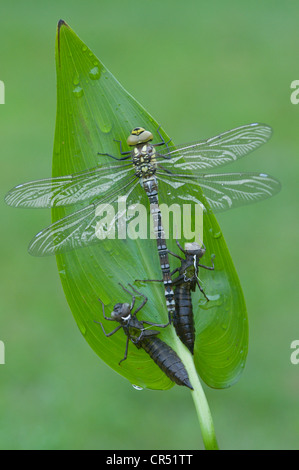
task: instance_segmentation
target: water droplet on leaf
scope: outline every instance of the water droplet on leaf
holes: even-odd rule
[[[66,271],[63,269],[59,271],[60,276],[65,279],[66,277]]]
[[[85,325],[84,326],[81,322],[77,322],[78,327],[83,336],[87,335],[86,334],[86,330],[87,332]]]
[[[222,235],[222,234],[221,230],[215,230],[212,228],[210,228],[209,231],[211,234],[213,238],[217,239],[221,237]]]
[[[100,78],[101,72],[100,74],[100,70],[98,66],[96,66],[89,71],[89,76],[92,80],[96,80]]]
[[[143,390],[143,388],[134,384],[132,384],[132,387],[137,390],[139,391]]]
[[[211,295],[207,294],[207,296],[209,299],[209,301],[208,302],[205,298],[200,300],[199,302],[199,306],[203,309],[207,310],[217,306],[217,307],[222,305],[223,301],[222,296],[218,294],[214,295]]]
[[[74,88],[73,91],[74,95],[78,98],[80,98],[83,94],[83,89],[79,86],[78,86]]]
[[[79,76],[77,73],[73,79],[73,85],[78,86],[79,84]]]

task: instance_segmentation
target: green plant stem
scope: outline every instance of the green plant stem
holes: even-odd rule
[[[212,418],[208,403],[194,364],[193,357],[186,347],[182,344],[177,337],[177,351],[188,373],[190,381],[194,390],[191,391],[201,430],[204,444],[206,450],[218,450],[218,446],[217,442]]]

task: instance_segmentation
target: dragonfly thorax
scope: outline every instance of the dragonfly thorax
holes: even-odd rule
[[[184,282],[188,282],[193,281],[196,277],[198,273],[198,269],[196,265],[196,256],[194,256],[193,260],[186,260],[184,267],[185,269],[183,273],[184,278]]]
[[[156,159],[156,152],[154,146],[148,143],[143,144],[135,145],[132,155],[132,160],[134,167],[135,171],[135,175],[140,178],[144,177],[148,177],[154,175],[156,171],[157,166]]]

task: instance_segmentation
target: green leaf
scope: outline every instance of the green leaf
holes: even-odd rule
[[[127,93],[100,61],[64,22],[59,22],[56,47],[57,85],[57,113],[53,160],[53,176],[67,175],[100,165],[111,164],[111,159],[97,152],[108,153],[119,157],[119,145],[114,139],[125,142],[132,128],[140,126],[152,131],[156,143],[159,139],[157,133],[158,124],[131,95]],[[98,245],[57,255],[57,262],[63,288],[73,314],[81,332],[91,347],[107,364],[134,384],[153,389],[169,389],[173,384],[144,351],[130,344],[128,359],[119,366],[119,361],[124,357],[126,337],[121,330],[111,337],[106,338],[96,320],[104,323],[106,331],[113,330],[117,324],[103,320],[100,299],[104,302],[106,315],[110,316],[114,303],[129,302],[131,298],[120,288],[120,282],[126,286],[138,279],[160,279],[161,275],[156,240],[126,239],[100,240]],[[202,270],[200,277],[206,292],[211,300],[207,303],[199,292],[194,295],[193,304],[197,335],[195,347],[194,362],[197,370],[203,380],[212,387],[221,388],[229,386],[237,380],[243,368],[246,357],[248,333],[246,310],[240,284],[220,229],[212,212],[208,211],[203,215],[204,239],[207,250],[204,261],[208,265],[211,256],[215,255],[215,272]],[[150,299],[139,315],[139,319],[163,323],[167,322],[167,312],[163,289],[160,283],[147,283],[138,288]],[[179,203],[186,198],[195,200],[204,199],[199,189],[189,188],[187,195],[186,188],[170,191],[167,185],[159,185],[159,198],[162,203]],[[159,337],[178,352],[178,340],[172,326],[162,330]],[[148,224],[150,219],[148,198],[139,184],[133,193],[136,201],[148,208]],[[83,206],[54,208],[52,212],[53,222]],[[169,250],[177,252],[175,236],[169,239]],[[177,260],[173,257],[171,270],[177,266]],[[165,140],[170,140],[164,131],[159,129]]]

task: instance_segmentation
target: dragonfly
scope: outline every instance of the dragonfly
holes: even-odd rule
[[[178,247],[183,254],[184,258],[174,252],[168,251],[169,254],[180,260],[180,266],[176,268],[171,272],[171,276],[178,272],[178,276],[172,280],[172,286],[174,290],[175,310],[172,320],[177,335],[193,355],[194,354],[195,334],[195,325],[193,313],[192,298],[192,293],[198,287],[208,303],[209,299],[206,294],[199,281],[199,268],[203,268],[207,270],[214,271],[214,267],[213,256],[211,260],[213,266],[207,266],[199,263],[200,259],[205,255],[206,248],[203,242],[185,243],[184,250],[177,239],[176,243]],[[136,282],[163,282],[163,280],[139,279]]]
[[[111,164],[104,166],[100,165],[82,172],[20,184],[8,192],[5,198],[7,204],[15,207],[34,208],[49,208],[74,205],[88,201],[87,205],[64,217],[38,233],[31,242],[28,249],[29,253],[34,256],[43,256],[55,254],[99,243],[98,226],[99,206],[102,211],[116,203],[120,194],[124,196],[128,206],[136,203],[137,187],[140,183],[149,199],[151,213],[153,218],[158,251],[164,285],[166,304],[170,321],[174,317],[175,303],[169,261],[158,198],[158,184],[167,188],[170,198],[174,196],[185,203],[190,192],[194,201],[194,189],[198,195],[198,203],[203,204],[200,195],[202,190],[209,206],[215,211],[225,210],[265,199],[277,193],[281,185],[275,178],[263,173],[209,173],[210,169],[217,168],[240,159],[266,142],[270,137],[272,132],[271,127],[265,124],[253,123],[236,128],[206,140],[172,147],[166,143],[157,128],[160,142],[152,144],[153,134],[142,127],[137,127],[132,130],[127,140],[127,145],[133,150],[123,151],[121,141],[119,141],[120,157],[109,154],[102,154],[111,158]],[[124,216],[122,208],[114,216],[112,226]]]
[[[120,360],[119,365],[127,359],[129,342],[130,341],[139,349],[144,349],[165,374],[174,382],[179,385],[183,385],[193,390],[193,388],[189,380],[188,374],[182,362],[179,357],[169,345],[157,337],[161,331],[151,329],[144,325],[149,325],[153,327],[165,328],[170,324],[160,324],[147,321],[137,320],[137,314],[144,306],[148,300],[146,296],[136,290],[133,286],[129,284],[133,292],[121,286],[124,291],[131,295],[132,299],[131,304],[127,303],[117,303],[114,307],[110,317],[106,317],[104,303],[99,299],[102,305],[103,316],[105,320],[118,322],[119,324],[115,329],[108,333],[101,322],[95,321],[100,324],[102,330],[106,337],[110,337],[122,328],[127,338],[124,357]],[[140,306],[133,312],[136,298],[136,294],[144,299]]]
[[[129,198],[128,202],[134,202],[134,190],[146,174],[144,170],[148,165],[146,161],[140,169],[136,162],[137,158],[150,160],[152,172],[161,185],[169,187],[175,194],[176,188],[184,186],[187,197],[189,187],[201,188],[208,204],[214,212],[219,212],[266,199],[280,192],[280,182],[270,175],[263,173],[206,173],[211,169],[232,163],[245,156],[268,141],[272,133],[271,126],[255,123],[233,129],[206,140],[172,147],[168,146],[155,152],[155,146],[166,145],[165,141],[148,146],[144,150],[144,143],[153,139],[152,134],[142,128],[134,128],[128,139],[128,145],[133,145],[133,151],[120,153],[128,155],[119,158],[109,155],[120,162],[131,158],[133,163],[101,165],[75,174],[33,181],[17,185],[6,194],[5,201],[10,206],[21,208],[49,208],[75,205],[87,201],[91,203],[56,222],[38,233],[31,242],[28,248],[29,253],[34,256],[48,256],[99,243],[99,239],[96,235],[96,208],[101,203],[113,203],[121,193]]]
[[[177,334],[181,340],[187,347],[192,354],[194,353],[195,331],[195,326],[193,312],[191,291],[194,292],[197,286],[207,301],[210,301],[199,281],[198,275],[199,273],[199,267],[210,271],[214,270],[214,263],[212,258],[212,266],[208,266],[199,263],[200,259],[205,255],[206,249],[204,244],[201,245],[195,242],[191,243],[185,243],[185,247],[184,250],[177,240],[177,246],[183,254],[184,258],[173,252],[168,253],[180,260],[181,265],[174,270],[171,274],[172,275],[178,272],[178,276],[173,281],[175,297],[176,312],[174,318],[174,326]]]

